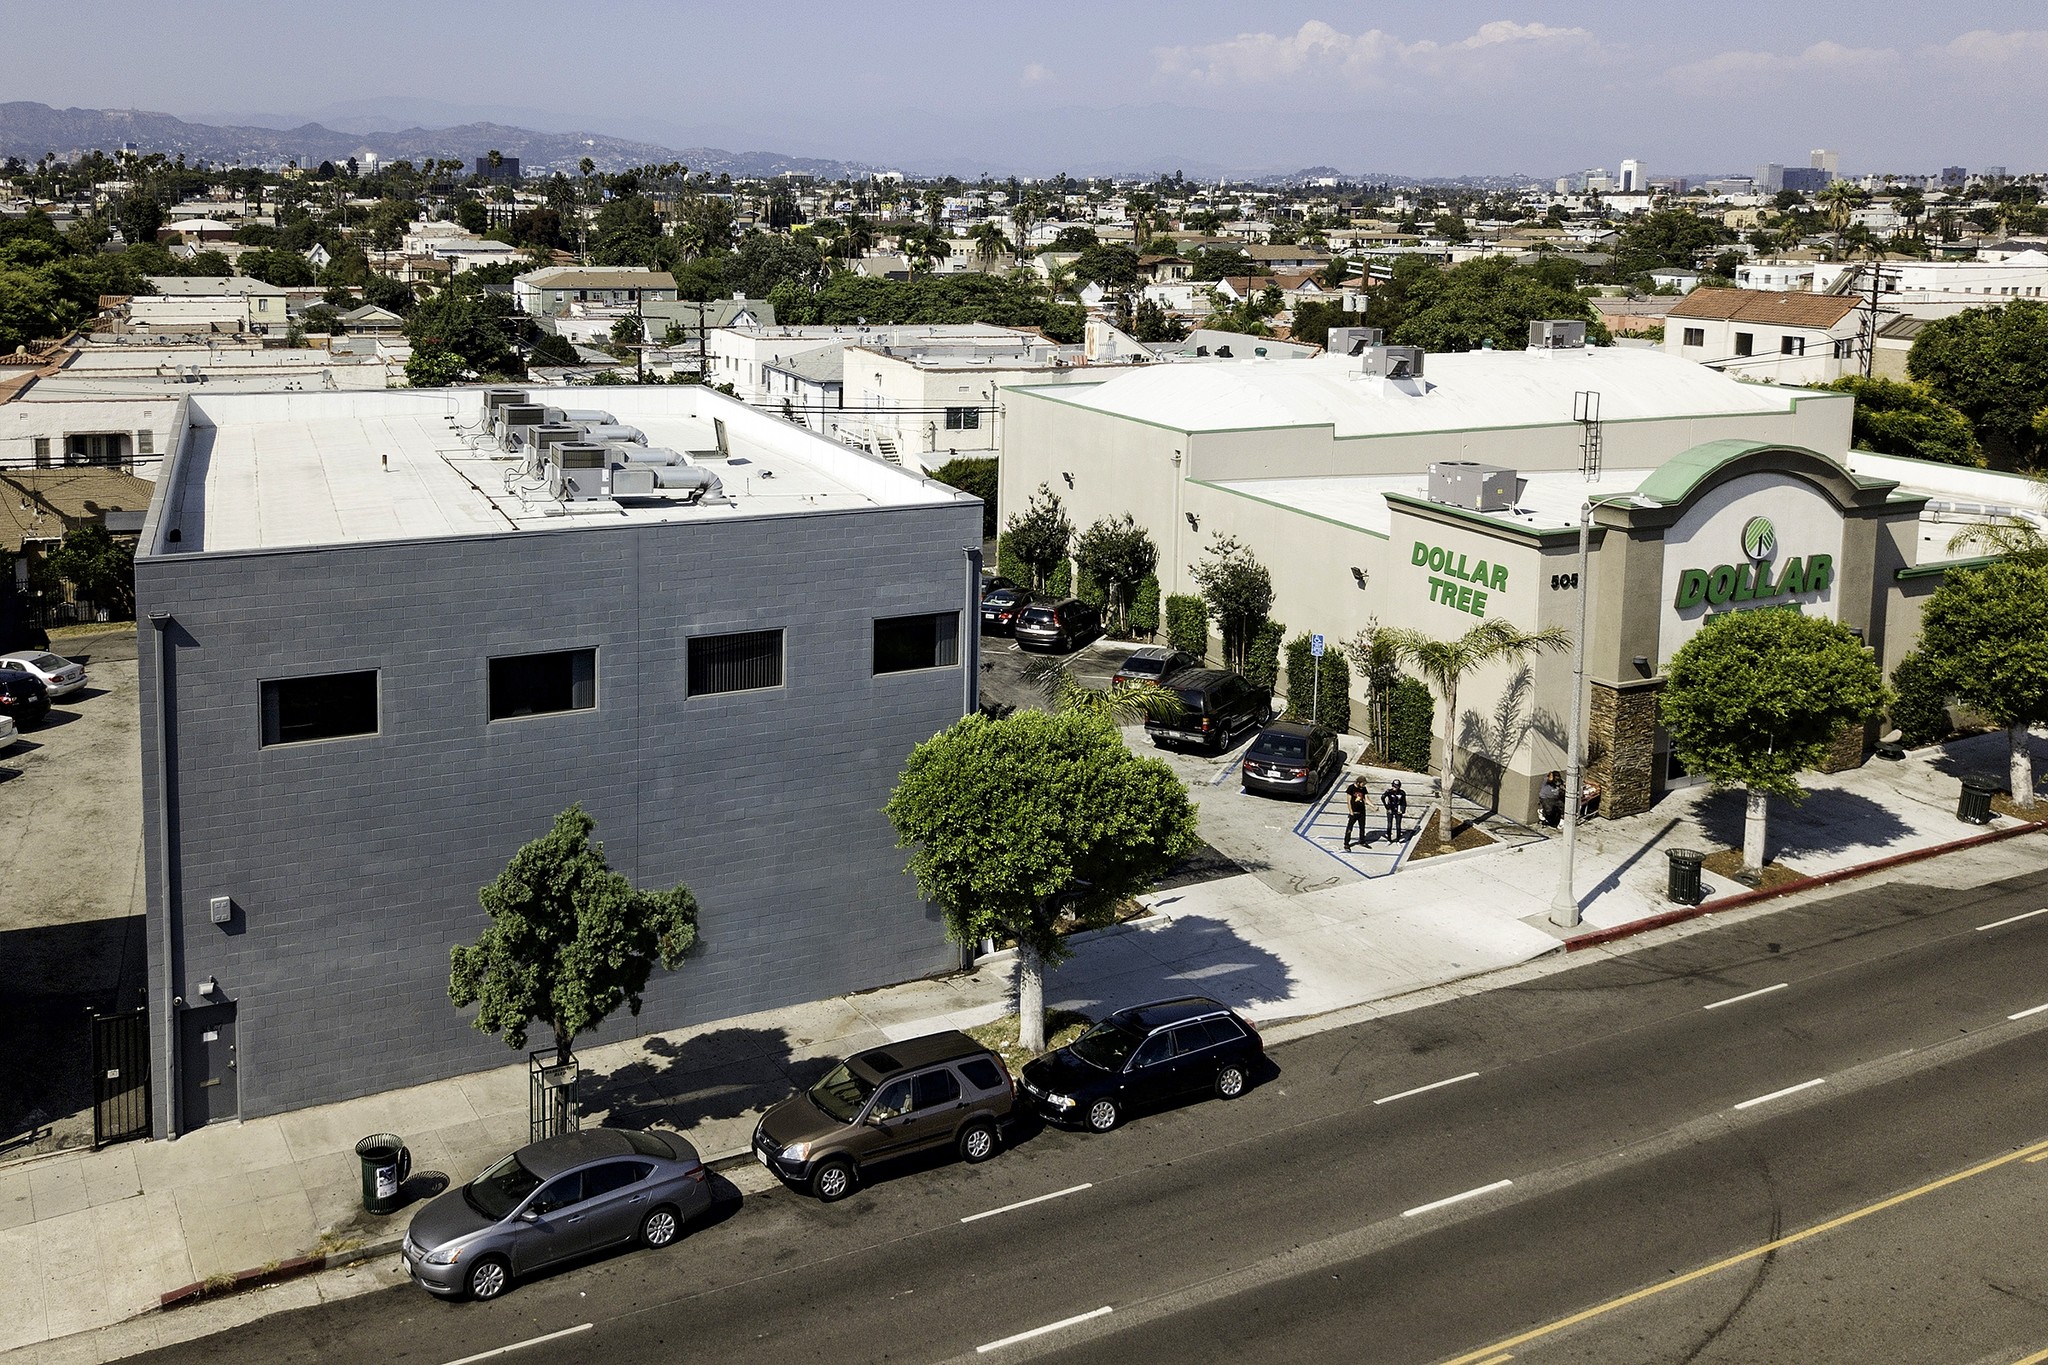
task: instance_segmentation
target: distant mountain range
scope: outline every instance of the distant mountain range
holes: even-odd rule
[[[287,129],[203,124],[156,112],[53,107],[33,102],[0,103],[0,154],[32,161],[51,151],[63,157],[96,149],[111,153],[128,143],[138,150],[219,164],[280,165],[291,159],[308,166],[324,161],[341,162],[367,148],[385,161],[459,157],[469,164],[494,149],[521,160],[524,172],[561,170],[572,175],[586,156],[604,171],[677,161],[694,172],[764,178],[790,172],[836,179],[872,170],[860,163],[701,147],[678,149],[586,132],[547,132],[488,122],[433,129],[412,127],[388,131],[343,132],[314,122]]]

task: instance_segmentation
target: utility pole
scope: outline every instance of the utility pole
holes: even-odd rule
[[[1882,271],[1882,255],[1872,267],[1867,306],[1862,373],[1865,379],[1871,378],[1874,371],[1875,344],[1879,322],[1879,299]]]

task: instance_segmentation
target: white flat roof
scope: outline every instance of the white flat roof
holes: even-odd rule
[[[361,393],[192,393],[165,508],[178,507],[179,542],[161,553],[261,550],[624,525],[940,504],[967,496],[697,386],[529,389],[536,403],[568,409],[603,410],[646,433],[649,446],[675,449],[717,475],[731,504],[658,501],[560,503],[518,475],[521,460],[501,455],[490,441],[472,445],[483,408],[480,389],[376,391]],[[727,425],[728,455],[718,454],[713,417]]]
[[[1426,473],[1222,481],[1217,487],[1343,525],[1385,536],[1391,533],[1392,513],[1387,494],[1403,494],[1418,498],[1427,498],[1429,479]],[[1576,471],[1535,471],[1521,474],[1522,486],[1515,510],[1485,514],[1502,523],[1538,530],[1575,528],[1583,502],[1589,497],[1625,495],[1636,490],[1654,471],[1650,469],[1605,470],[1599,478],[1589,481]]]
[[[1325,356],[1302,360],[1229,360],[1194,366],[1147,367],[1092,385],[1069,384],[1045,391],[1045,396],[1105,413],[1189,432],[1328,425],[1341,437],[1563,424],[1572,421],[1574,393],[1598,390],[1603,421],[1790,412],[1796,400],[1821,396],[1802,389],[1746,383],[1663,351],[1610,346],[1560,352],[1498,351],[1427,354],[1421,394],[1402,393],[1378,378],[1365,378],[1357,357]]]

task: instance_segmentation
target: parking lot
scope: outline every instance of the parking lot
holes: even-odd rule
[[[1248,871],[1282,894],[1299,894],[1345,883],[1387,876],[1394,871],[1408,841],[1386,841],[1377,801],[1387,781],[1399,775],[1411,796],[1406,830],[1411,835],[1431,808],[1432,790],[1413,776],[1362,768],[1355,761],[1362,742],[1357,736],[1344,736],[1345,772],[1312,802],[1298,803],[1247,794],[1240,789],[1239,764],[1256,730],[1244,731],[1221,756],[1155,748],[1140,725],[1125,728],[1125,739],[1136,752],[1163,759],[1187,785],[1197,807],[1204,849],[1163,883],[1164,888]],[[1075,677],[1090,686],[1104,687],[1134,643],[1102,638],[1064,656],[1020,649],[1007,637],[982,636],[982,700],[1020,706],[1044,706],[1046,696],[1030,675],[1050,662],[1065,661]],[[1367,825],[1373,836],[1364,847],[1347,853],[1342,849],[1347,811],[1342,787],[1361,771],[1369,780],[1374,815]]]
[[[43,722],[0,755],[0,992],[16,1025],[0,1055],[0,1158],[91,1141],[86,1010],[138,1004],[144,976],[141,796],[134,626],[52,632],[52,652],[86,663],[89,686],[57,702]]]

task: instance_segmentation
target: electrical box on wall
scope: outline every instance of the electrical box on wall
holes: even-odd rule
[[[217,924],[226,924],[232,920],[233,905],[232,897],[227,896],[215,896],[210,899],[210,922]]]

